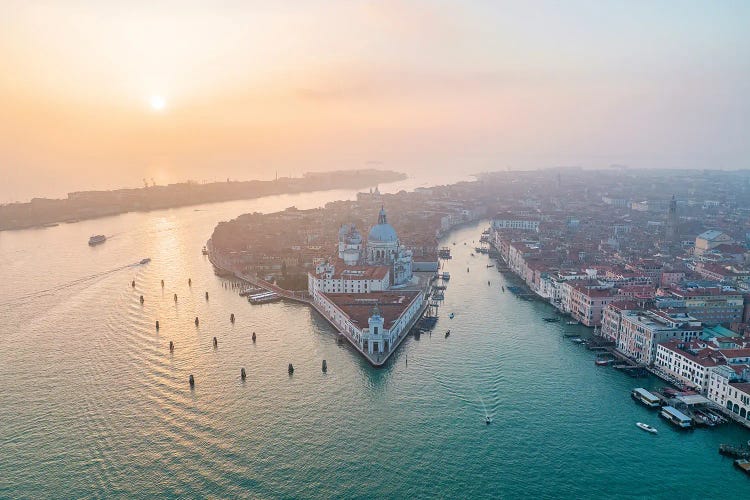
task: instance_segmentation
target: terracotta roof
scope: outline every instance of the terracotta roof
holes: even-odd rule
[[[386,292],[378,292],[358,294],[330,293],[323,294],[352,320],[359,328],[368,328],[368,318],[372,315],[376,303],[384,320],[384,329],[390,329],[392,325],[408,308],[421,292],[417,291],[388,291]]]

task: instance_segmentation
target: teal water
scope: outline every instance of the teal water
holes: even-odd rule
[[[444,268],[453,274],[434,334],[407,339],[388,367],[373,370],[350,346],[337,344],[330,326],[304,306],[282,303],[254,307],[225,287],[199,251],[216,222],[245,212],[277,210],[291,205],[306,208],[353,193],[326,192],[131,214],[45,229],[0,233],[0,318],[0,498],[200,496],[269,498],[372,497],[519,498],[689,498],[750,496],[750,482],[717,453],[718,443],[750,440],[750,433],[735,426],[680,433],[628,397],[634,385],[661,386],[658,380],[635,381],[610,368],[595,367],[591,352],[562,338],[563,332],[580,327],[543,323],[549,306],[519,300],[500,291],[505,277],[487,266],[487,257],[469,255],[484,226],[480,224],[459,229],[447,237],[455,256]],[[113,235],[104,245],[89,249],[85,241],[94,233]],[[653,424],[661,431],[655,436],[636,429],[636,420]],[[131,265],[147,255],[153,262],[144,266]],[[191,392],[186,379],[194,373],[197,385]],[[495,419],[489,427],[484,424],[485,409]],[[239,380],[240,367],[247,368],[247,381]],[[321,373],[321,360],[328,360],[328,374]],[[295,375],[287,376],[287,363],[294,363]],[[169,354],[168,341],[175,341],[175,353]]]

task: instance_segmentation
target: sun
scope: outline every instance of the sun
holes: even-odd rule
[[[150,98],[150,104],[151,108],[155,111],[160,111],[164,109],[166,105],[166,101],[162,96],[156,95],[152,95]]]

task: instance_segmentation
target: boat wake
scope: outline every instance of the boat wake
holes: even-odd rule
[[[52,295],[56,292],[85,284],[129,268],[140,266],[141,261],[135,263],[122,266],[83,277],[61,284],[48,288],[35,291],[16,297],[11,298],[4,302],[0,302],[0,306],[13,304],[33,298]]]

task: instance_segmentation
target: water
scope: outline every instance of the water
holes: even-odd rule
[[[745,442],[750,434],[734,426],[680,433],[628,397],[633,385],[660,386],[658,380],[635,381],[610,368],[595,367],[591,352],[562,338],[563,331],[585,328],[542,322],[549,306],[519,300],[499,288],[505,281],[484,256],[471,257],[472,240],[478,240],[483,225],[462,228],[447,237],[455,257],[444,266],[452,276],[435,333],[406,341],[387,368],[374,370],[350,346],[336,344],[332,328],[303,305],[279,303],[253,307],[225,286],[199,251],[216,223],[248,211],[319,206],[322,201],[352,196],[351,192],[334,191],[130,214],[44,229],[0,233],[0,279],[4,285],[0,303],[0,497],[189,496],[276,498],[363,497],[484,497],[575,498],[748,496],[750,482],[716,452],[719,442]],[[112,236],[104,245],[87,247],[88,235],[102,232]],[[657,426],[657,436],[636,429],[636,420]],[[147,266],[132,265],[145,256],[153,259]],[[189,390],[188,374],[195,374],[196,389]],[[321,360],[328,360],[328,374],[321,373]],[[294,363],[295,375],[287,376],[287,363]],[[240,367],[247,369],[247,381],[240,381]],[[485,412],[494,420],[485,426]]]

